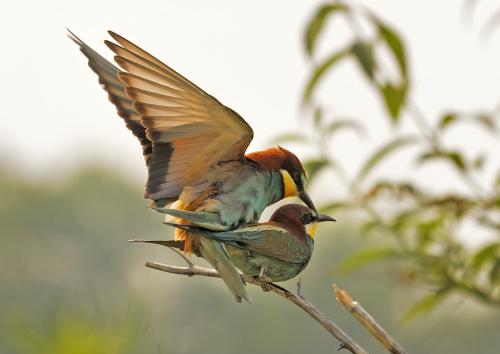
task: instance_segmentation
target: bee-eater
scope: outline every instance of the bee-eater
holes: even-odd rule
[[[165,64],[123,37],[110,31],[110,35],[117,43],[105,41],[106,45],[116,54],[114,58],[121,70],[112,64],[88,46],[70,31],[68,36],[79,46],[82,53],[87,57],[90,68],[98,75],[100,83],[128,127],[141,143],[148,170],[145,198],[153,200],[152,208],[178,218],[177,222],[217,231],[231,230],[242,224],[256,222],[266,207],[286,197],[297,196],[315,211],[314,205],[304,189],[306,174],[300,161],[292,152],[280,147],[244,154],[253,137],[253,130],[241,116],[208,94]],[[175,239],[185,241],[185,252],[195,251],[207,259],[219,272],[237,300],[248,299],[241,277],[234,267],[218,242],[200,237],[196,232],[176,229]]]
[[[312,254],[317,223],[327,221],[336,221],[332,217],[316,213],[303,205],[293,204],[287,204],[276,210],[268,222],[245,226],[230,231],[216,232],[209,230],[198,230],[199,234],[205,237],[222,243],[234,265],[247,275],[266,281],[284,281],[293,278],[307,266]],[[156,243],[180,249],[184,246],[180,241],[143,241],[151,243]],[[193,226],[170,224],[179,228],[187,229]]]

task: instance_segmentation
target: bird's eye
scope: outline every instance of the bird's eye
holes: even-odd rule
[[[302,219],[303,220],[303,224],[305,225],[309,224],[314,221],[314,218],[312,214],[308,213],[309,214],[305,214]]]

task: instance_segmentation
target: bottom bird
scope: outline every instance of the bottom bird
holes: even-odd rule
[[[244,274],[265,281],[283,281],[293,278],[306,267],[311,257],[314,245],[314,239],[317,223],[327,221],[336,221],[332,217],[316,213],[303,205],[293,204],[287,204],[276,210],[268,222],[260,223],[241,227],[232,231],[216,232],[185,225],[169,224],[176,227],[197,232],[206,239],[218,241],[224,245],[224,249],[232,263]],[[137,240],[142,242],[155,243],[183,250],[183,241],[159,241]]]

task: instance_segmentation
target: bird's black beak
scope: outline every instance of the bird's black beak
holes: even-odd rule
[[[314,211],[317,216],[318,214],[318,213],[314,204],[308,194],[303,190],[299,190],[299,192],[298,196],[310,209]]]
[[[334,218],[327,215],[322,214],[318,214],[317,221],[318,222],[332,221],[336,221],[336,219],[334,219]]]

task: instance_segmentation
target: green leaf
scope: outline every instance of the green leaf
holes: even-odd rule
[[[451,151],[445,155],[447,159],[454,164],[456,168],[462,171],[465,171],[467,167],[465,161],[463,157],[460,153],[455,151]]]
[[[307,142],[307,138],[304,134],[295,133],[289,132],[291,133],[284,133],[277,136],[272,139],[272,143],[274,144],[291,143],[305,143]]]
[[[493,183],[493,187],[499,194],[500,192],[500,173],[499,171]],[[500,207],[500,204],[499,205]]]
[[[312,180],[322,169],[330,164],[329,160],[325,159],[312,159],[314,160],[309,160],[303,163],[303,165],[308,174],[309,184]]]
[[[444,159],[452,163],[458,170],[463,171],[467,171],[467,165],[463,157],[460,152],[456,151],[429,151],[431,152],[426,152],[419,156],[418,163],[424,163],[431,160],[436,159]]]
[[[368,220],[362,224],[360,228],[360,232],[362,235],[366,235],[377,229],[379,227],[381,227],[381,224],[379,220]]]
[[[486,114],[479,114],[475,116],[474,115],[473,120],[483,126],[487,131],[494,132],[496,131],[496,126],[494,118],[490,115]]]
[[[498,258],[497,258],[491,270],[490,271],[489,277],[491,284],[493,284],[495,285],[500,282],[500,259]]]
[[[393,55],[397,62],[401,73],[403,77],[407,79],[408,75],[407,68],[407,64],[406,53],[403,42],[398,34],[392,29],[387,25],[379,20],[377,20],[376,24],[378,28],[380,38],[385,42],[390,49]]]
[[[345,201],[334,201],[336,202],[331,202],[321,206],[322,207],[318,208],[319,212],[327,214],[341,209],[347,209],[352,207],[353,205],[352,203]]]
[[[449,112],[442,116],[439,121],[438,126],[439,130],[443,130],[449,126],[460,121],[465,121],[479,124],[480,126],[484,128],[489,132],[494,133],[497,129],[494,117],[490,115],[485,113],[473,114],[474,115],[455,113]]]
[[[313,115],[314,121],[313,120],[315,128],[316,127],[320,127],[322,122],[323,116],[323,112],[321,107],[316,107],[314,111],[314,117]]]
[[[403,257],[402,253],[396,249],[387,247],[382,247],[380,248],[376,248],[365,250],[350,256],[345,260],[338,266],[339,271],[344,272],[349,272],[354,270],[369,263],[383,260],[392,259]]]
[[[364,41],[358,41],[353,44],[352,48],[352,52],[358,63],[362,69],[365,74],[367,75],[370,80],[373,80],[376,69],[376,63],[373,50],[373,46],[371,43]]]
[[[474,158],[473,165],[476,170],[480,170],[484,167],[486,160],[486,156],[482,154]]]
[[[315,68],[306,85],[303,96],[303,101],[305,102],[309,101],[320,79],[328,71],[336,64],[342,59],[346,58],[349,53],[349,50],[342,50],[332,54],[325,60]]]
[[[438,128],[441,130],[443,130],[452,124],[458,121],[459,118],[457,114],[453,113],[446,113],[440,118],[438,124]]]
[[[483,247],[473,254],[471,258],[471,266],[475,269],[480,269],[482,266],[490,261],[497,259],[498,252],[500,251],[500,242],[494,242]]]
[[[448,290],[441,290],[423,297],[409,308],[403,316],[400,322],[407,324],[416,317],[423,314],[427,313],[434,309],[437,305],[441,303],[447,293]]]
[[[401,148],[410,145],[412,145],[420,141],[419,137],[415,136],[402,136],[404,137],[399,137],[385,144],[377,150],[368,159],[361,168],[357,175],[356,179],[354,183],[358,184],[363,181],[374,168],[386,158]]]
[[[328,17],[336,13],[344,13],[350,10],[344,3],[337,2],[332,4],[324,4],[319,7],[309,22],[306,27],[304,41],[307,53],[312,56],[318,37],[322,31]]]
[[[396,85],[389,83],[378,85],[379,92],[383,99],[385,106],[388,111],[393,122],[398,122],[400,113],[404,105],[406,100],[408,86],[406,82],[399,85]]]
[[[349,129],[352,130],[361,136],[365,134],[364,128],[360,123],[354,120],[348,119],[338,119],[331,123],[326,127],[326,131],[331,134],[332,134],[341,130]]]

